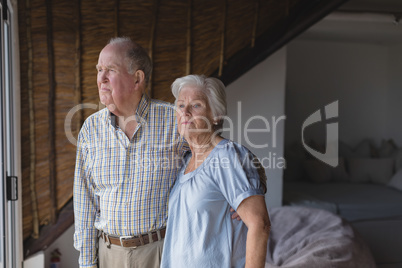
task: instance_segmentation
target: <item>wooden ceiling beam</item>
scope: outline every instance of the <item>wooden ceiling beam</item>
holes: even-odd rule
[[[344,3],[349,0],[302,0],[290,11],[289,16],[281,20],[259,37],[256,39],[254,47],[250,47],[243,49],[227,60],[227,64],[223,68],[221,76],[218,69],[215,71],[212,76],[220,78],[226,86],[235,80],[279,49],[317,22]]]

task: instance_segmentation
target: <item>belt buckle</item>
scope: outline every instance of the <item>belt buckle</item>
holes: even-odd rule
[[[123,242],[124,239],[130,239],[134,237],[132,236],[120,236],[119,238],[121,246],[124,247]],[[134,248],[134,249],[138,247],[136,246],[132,247],[129,248]]]

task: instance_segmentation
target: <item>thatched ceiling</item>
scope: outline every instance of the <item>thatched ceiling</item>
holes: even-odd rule
[[[335,8],[345,0],[173,0],[116,0],[112,1],[90,0],[26,0],[18,2],[19,30],[21,65],[21,103],[22,117],[23,227],[26,255],[34,253],[51,242],[38,239],[47,230],[43,226],[57,226],[49,232],[61,232],[72,222],[71,209],[68,217],[63,218],[64,227],[56,225],[63,208],[71,200],[76,150],[74,140],[84,119],[99,108],[95,67],[99,51],[112,36],[129,36],[146,48],[153,59],[154,67],[149,93],[154,98],[171,101],[170,84],[178,77],[191,73],[219,76],[227,84],[268,56],[310,25]],[[66,119],[73,108],[80,104],[89,104],[97,107],[77,111],[71,119],[70,131],[65,129]]]

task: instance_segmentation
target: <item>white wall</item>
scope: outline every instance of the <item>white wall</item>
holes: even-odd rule
[[[30,257],[24,261],[24,268],[50,268],[51,253],[57,248],[61,254],[59,268],[78,268],[79,266],[78,264],[79,252],[73,248],[73,241],[74,225],[73,225],[69,228],[45,250],[38,253]]]
[[[386,124],[389,137],[393,139],[399,146],[402,146],[402,45],[394,45],[389,48],[390,54],[389,77],[389,87],[387,107],[388,107]]]
[[[43,268],[45,264],[45,255],[43,251],[41,251],[31,256],[25,260],[23,262],[23,267],[26,268]]]
[[[285,113],[284,107],[285,89],[286,57],[286,49],[281,49],[228,86],[227,90],[228,116],[233,123],[232,130],[228,130],[223,133],[224,136],[242,144],[247,147],[258,157],[265,168],[268,180],[268,189],[266,197],[267,207],[274,207],[281,206],[282,202],[282,180],[284,160],[283,155],[284,129],[285,121],[280,119]],[[223,128],[229,128],[230,124],[226,121]],[[247,128],[249,132],[243,132]],[[252,130],[257,128],[257,132]]]
[[[400,106],[402,95],[401,91],[402,51],[401,47],[391,47],[381,44],[298,40],[292,42],[288,45],[286,103],[286,145],[290,144],[297,139],[300,143],[301,127],[304,120],[313,112],[336,100],[339,100],[339,139],[351,145],[355,145],[363,139],[368,138],[378,144],[383,139],[393,138],[402,146],[402,126],[397,126],[399,120],[398,115],[402,112]],[[323,129],[317,128],[309,133],[311,138],[323,137]]]
[[[78,263],[79,253],[73,246],[74,225],[73,225],[65,231],[58,239],[45,250],[45,268],[50,268],[50,264],[51,254],[53,250],[58,249],[61,254],[60,260],[60,268],[77,268],[79,267]]]

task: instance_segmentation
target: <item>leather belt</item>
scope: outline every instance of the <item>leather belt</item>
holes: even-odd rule
[[[150,232],[151,233],[134,236],[124,236],[116,237],[108,235],[103,232],[102,232],[100,237],[107,243],[124,247],[130,247],[134,248],[151,243],[157,241],[161,240],[165,237],[166,231],[166,227],[165,227],[158,230]]]

